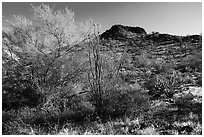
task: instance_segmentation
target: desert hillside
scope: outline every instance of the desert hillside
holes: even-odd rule
[[[74,15],[71,10],[59,11],[54,12],[48,5],[43,4],[40,6],[33,6],[33,17],[29,19],[19,16],[9,22],[10,28],[2,30],[2,134],[7,135],[114,135],[202,135],[202,34],[195,35],[179,36],[157,32],[147,33],[144,27],[136,26],[114,25],[104,32],[100,32],[99,26],[91,21],[84,23],[75,22]]]

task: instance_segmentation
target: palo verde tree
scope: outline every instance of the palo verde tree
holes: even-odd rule
[[[53,91],[59,87],[66,87],[70,81],[77,79],[81,72],[85,71],[84,70],[80,63],[76,63],[73,57],[75,55],[75,51],[80,50],[81,43],[87,40],[87,35],[90,25],[87,23],[81,23],[75,22],[74,17],[74,13],[68,9],[55,11],[47,5],[43,4],[39,6],[32,6],[33,11],[33,15],[31,19],[26,18],[21,16],[14,16],[14,19],[8,22],[10,26],[9,30],[3,32],[3,37],[2,41],[3,53],[2,63],[3,69],[3,90],[5,94],[14,92],[15,91],[22,92],[22,90],[28,87],[33,89],[38,92],[42,94],[51,94],[51,91]]]

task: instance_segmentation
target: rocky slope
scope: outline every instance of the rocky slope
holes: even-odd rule
[[[162,62],[169,63],[170,67],[174,67],[174,69],[179,71],[189,77],[193,80],[198,81],[202,81],[201,77],[202,73],[202,35],[195,35],[179,36],[167,34],[160,34],[159,32],[155,32],[150,34],[147,33],[144,28],[138,27],[132,27],[120,25],[114,25],[108,30],[103,33],[100,37],[105,40],[106,50],[113,50],[118,53],[119,52],[125,52],[131,55],[133,64],[132,70],[128,70],[130,75],[134,74],[138,82],[141,77],[140,75],[143,73],[147,73],[147,71],[151,71],[151,73],[161,73],[159,72],[154,72],[154,70],[151,70],[144,67],[137,67],[138,61],[133,59],[140,58],[145,51],[147,58],[150,62],[155,60],[158,61],[158,60]],[[191,87],[196,85],[191,83]],[[190,71],[189,68],[187,68],[190,67]]]
[[[176,62],[180,63],[180,59],[189,55],[191,55],[195,53],[196,52],[202,52],[202,36],[200,35],[195,35],[179,36],[167,34],[161,34],[157,32],[150,34],[147,33],[144,28],[138,27],[132,27],[120,25],[113,25],[110,29],[101,34],[101,39],[105,39],[106,41],[106,45],[114,50],[122,52],[125,51],[137,54],[138,49],[145,50],[149,52],[155,56],[160,57],[164,59],[169,60],[175,59],[177,61]]]

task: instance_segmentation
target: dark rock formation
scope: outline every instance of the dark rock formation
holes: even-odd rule
[[[138,41],[147,43],[149,42],[154,44],[161,45],[172,44],[177,43],[181,45],[183,42],[198,43],[202,43],[202,35],[194,35],[180,36],[168,34],[162,34],[158,32],[153,33],[148,35],[144,28],[138,27],[134,27],[121,25],[117,24],[119,25],[114,25],[103,33],[100,36],[101,39],[108,39],[117,40],[125,42],[125,41],[130,40]]]
[[[132,27],[120,25],[114,25],[108,30],[106,30],[102,35],[101,33],[101,38],[107,39],[112,38],[110,39],[126,38],[127,38],[128,35],[139,35],[137,36],[145,35],[147,34],[145,30],[143,28],[139,27]]]

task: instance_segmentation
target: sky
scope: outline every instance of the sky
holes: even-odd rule
[[[202,33],[202,2],[143,2],[145,3],[139,2],[49,2],[51,3],[44,3],[51,6],[51,7],[55,7],[56,10],[61,9],[65,9],[66,6],[75,13],[75,17],[76,21],[84,21],[90,19],[98,23],[102,26],[102,31],[109,29],[113,25],[118,24],[135,27],[138,26],[144,28],[149,34],[153,31],[161,33],[166,33],[174,35],[189,35],[198,34]],[[32,10],[31,4],[38,6],[43,3],[29,2],[2,2],[2,13],[3,27],[7,26],[6,25],[5,20],[13,18],[13,15],[22,15],[28,18],[32,16]]]

